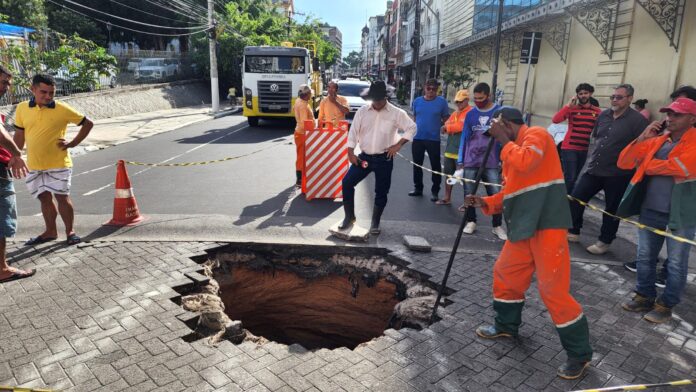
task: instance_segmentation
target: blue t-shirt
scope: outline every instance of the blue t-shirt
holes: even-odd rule
[[[414,100],[412,109],[416,120],[417,130],[414,140],[423,140],[440,141],[440,130],[443,123],[443,118],[449,117],[449,107],[446,100],[442,96],[437,96],[432,100],[427,100],[420,96]]]

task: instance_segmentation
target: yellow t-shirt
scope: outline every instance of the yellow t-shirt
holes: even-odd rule
[[[329,101],[328,97],[322,98],[319,108],[319,115],[318,119],[321,125],[321,121],[328,121],[332,122],[334,126],[338,126],[338,121],[345,120],[345,114],[333,103]],[[346,98],[337,94],[337,102],[344,106],[348,107],[348,102]]]
[[[30,170],[42,170],[66,168],[72,167],[72,161],[68,150],[63,150],[58,147],[58,140],[65,138],[68,123],[80,125],[86,117],[66,104],[55,100],[51,105],[40,107],[32,100],[19,103],[15,114],[15,127],[24,130],[25,141],[27,152],[27,165]]]

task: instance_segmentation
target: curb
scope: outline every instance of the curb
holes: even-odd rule
[[[241,106],[237,106],[237,107],[231,109],[218,111],[217,113],[212,113],[213,119],[217,119],[228,116],[240,113],[242,111],[242,107]]]

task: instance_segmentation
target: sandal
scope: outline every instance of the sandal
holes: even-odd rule
[[[25,242],[25,245],[29,246],[36,245],[56,240],[58,238],[54,237],[49,237],[43,238],[45,237],[38,236],[34,237]]]
[[[442,199],[435,201],[436,206],[437,205],[449,205],[451,204],[450,200]]]
[[[73,233],[68,236],[66,241],[67,245],[75,245],[81,242],[81,238],[77,235]]]
[[[467,207],[463,204],[459,207],[458,206],[458,211],[462,212],[466,212]]]
[[[14,269],[9,277],[4,278],[0,279],[0,283],[3,283],[21,279],[26,278],[33,276],[36,272],[35,268],[31,270],[26,270]]]

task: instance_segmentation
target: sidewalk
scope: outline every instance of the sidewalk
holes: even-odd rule
[[[109,118],[94,121],[95,125],[90,134],[78,147],[70,150],[73,156],[144,138],[186,126],[195,123],[212,119],[228,113],[234,113],[234,109],[228,107],[213,115],[209,105],[201,106],[170,109]],[[67,134],[68,141],[80,131],[78,126],[69,126]]]

